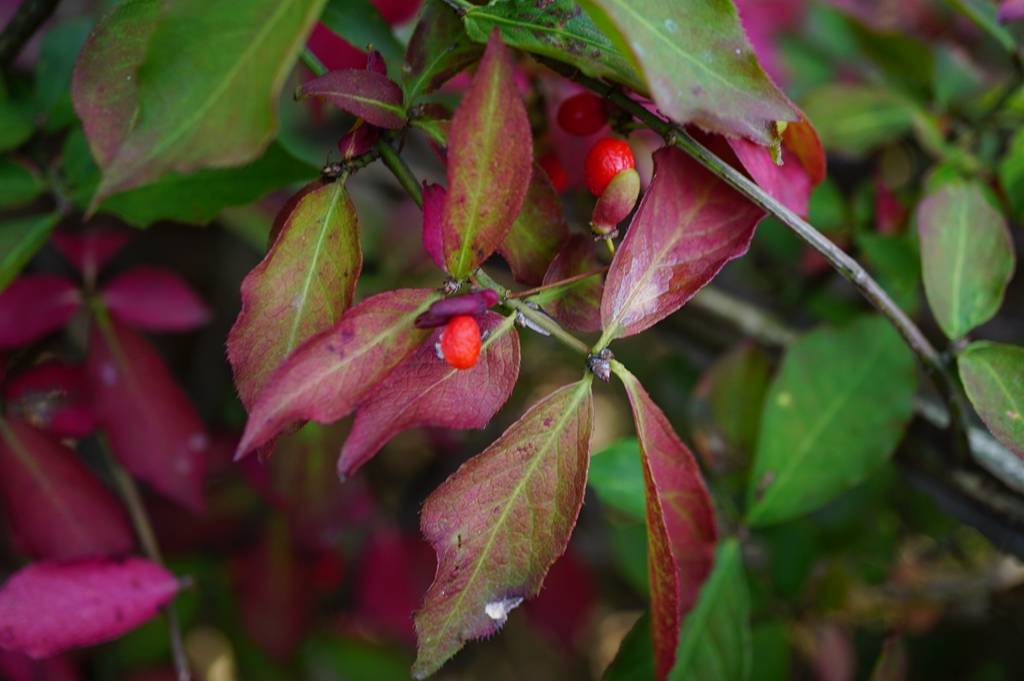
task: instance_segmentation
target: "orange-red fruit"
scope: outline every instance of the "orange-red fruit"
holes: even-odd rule
[[[569,181],[568,174],[565,168],[555,153],[547,153],[538,160],[538,164],[547,174],[556,192],[561,193],[567,188]]]
[[[477,363],[481,349],[481,334],[479,326],[475,318],[469,315],[459,315],[450,319],[445,327],[440,339],[441,352],[448,364],[457,369],[470,369]]]
[[[635,168],[635,160],[629,145],[624,141],[613,138],[603,138],[594,144],[588,153],[585,162],[585,178],[588,189],[595,196],[600,196],[611,181],[620,172],[627,169]]]
[[[608,123],[608,112],[605,100],[589,92],[582,92],[563,101],[559,108],[557,115],[557,120],[560,127],[569,134],[584,137],[591,135],[599,131]]]

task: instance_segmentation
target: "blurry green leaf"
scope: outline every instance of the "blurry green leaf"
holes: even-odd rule
[[[830,178],[826,178],[823,182],[816,187],[811,195],[809,205],[809,220],[816,228],[825,233],[835,233],[844,230],[847,226],[847,221],[845,199],[837,183]]]
[[[651,617],[649,612],[645,612],[636,622],[621,642],[617,654],[602,677],[602,681],[648,681],[654,677],[654,664],[651,640]]]
[[[592,455],[587,483],[596,493],[601,502],[623,513],[628,517],[642,522],[645,518],[645,504],[644,481],[638,441],[634,437],[619,441]]]
[[[29,167],[10,158],[2,157],[0,161],[0,208],[8,208],[26,203],[37,197],[44,191],[45,187],[43,180],[37,172]]]
[[[906,33],[892,33],[875,30],[853,19],[849,19],[853,36],[858,46],[860,55],[869,59],[885,77],[887,81],[920,100],[927,100],[932,81],[934,59],[931,45]]]
[[[1004,50],[1013,53],[1018,49],[1012,33],[998,22],[996,3],[991,0],[946,0],[950,5],[981,28],[997,41]]]
[[[1001,306],[1005,289],[1012,275],[1015,264],[1014,248],[1005,219],[986,198],[984,191],[977,183],[950,183],[925,197],[918,207],[916,217],[920,241],[922,271],[927,299],[938,324],[950,339],[957,339],[994,316]]]
[[[616,565],[622,576],[638,594],[645,595],[649,592],[649,579],[647,561],[647,543],[646,526],[643,521],[611,521],[608,526],[608,538]]]
[[[888,457],[896,446],[911,415],[916,384],[914,357],[892,325],[880,317],[865,317],[839,328],[822,328],[808,334],[790,346],[766,400],[755,463],[748,491],[749,504],[748,523],[757,526],[783,521],[813,510],[864,479]]]
[[[409,668],[412,662],[405,652],[397,648],[351,638],[317,636],[306,644],[300,656],[309,681],[406,681],[409,677]]]
[[[918,289],[921,283],[920,261],[917,247],[910,234],[885,235],[872,232],[860,232],[855,237],[858,246],[863,253],[868,264],[882,286],[898,305],[907,313],[914,315],[919,305]]]
[[[0,222],[0,291],[6,288],[33,256],[46,242],[59,217],[58,213],[46,215],[26,217]]]
[[[92,20],[87,18],[79,18],[58,25],[46,32],[41,41],[39,54],[35,71],[35,90],[33,94],[33,106],[37,116],[44,121],[47,130],[55,130],[71,124],[75,121],[75,114],[71,103],[70,88],[72,73],[77,57],[92,27]]]
[[[687,616],[681,629],[676,663],[668,677],[673,681],[688,681],[710,679],[717,681],[742,681],[749,678],[751,670],[750,598],[744,572],[740,544],[734,537],[722,543],[717,552],[713,571],[701,590],[697,603]]]
[[[33,127],[30,117],[25,111],[23,106],[6,94],[1,83],[0,86],[0,152],[7,151],[18,147],[32,135]]]
[[[792,678],[790,646],[786,624],[781,621],[768,621],[754,626],[752,632],[753,663],[751,681],[786,681]]]
[[[937,48],[933,73],[933,87],[937,103],[944,108],[960,104],[969,105],[973,103],[962,101],[977,94],[984,81],[985,74],[972,62],[968,54],[961,49],[944,45]]]
[[[969,399],[980,416],[995,437],[1019,456],[1024,457],[1024,347],[984,341],[973,343],[960,354],[958,360],[959,372]]]
[[[1011,207],[1013,215],[1018,218],[1024,217],[1024,128],[1020,128],[1013,136],[999,165],[998,171],[1000,183]]]
[[[861,156],[876,147],[904,136],[911,130],[915,117],[915,110],[898,95],[881,88],[859,85],[830,84],[815,90],[806,97],[803,103],[804,112],[815,126],[826,148],[832,151],[838,151],[854,156]]]
[[[389,74],[396,77],[404,56],[404,49],[395,37],[389,25],[369,0],[329,0],[320,18],[321,22],[334,32],[359,49],[364,50],[371,45],[383,55],[388,65]]]

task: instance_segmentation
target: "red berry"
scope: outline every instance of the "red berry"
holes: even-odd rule
[[[635,168],[635,162],[633,154],[628,144],[621,140],[613,138],[602,138],[593,145],[585,160],[585,178],[588,189],[595,196],[600,196],[614,177],[623,170]]]
[[[584,137],[591,135],[599,131],[608,123],[608,112],[605,100],[589,92],[582,92],[563,101],[559,108],[557,115],[558,124],[563,130],[572,135]]]
[[[555,153],[547,153],[538,160],[538,164],[547,174],[556,192],[561,193],[567,188],[569,180],[568,173]]]
[[[457,369],[468,369],[476,365],[481,349],[481,333],[477,321],[471,315],[459,315],[450,319],[441,335],[440,342],[441,352],[448,364]]]

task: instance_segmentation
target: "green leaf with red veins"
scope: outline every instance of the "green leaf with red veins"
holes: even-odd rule
[[[958,182],[946,185],[925,197],[917,210],[917,222],[921,245],[921,260],[925,291],[929,305],[939,325],[949,338],[958,339],[994,316],[1002,304],[1004,293],[1015,267],[1014,246],[1005,218],[986,198],[982,187],[976,184]]]
[[[484,427],[508,399],[517,380],[520,363],[519,337],[514,328],[514,316],[504,317],[488,311],[480,320],[481,331],[487,334],[477,363],[468,370],[457,370],[438,357],[435,346],[444,330],[439,328],[385,378],[360,406],[338,462],[338,473],[344,479],[349,478],[397,434],[406,429],[425,426],[465,429]]]
[[[158,19],[144,12],[116,11],[102,27],[104,39],[94,36],[87,44],[75,75],[74,100],[104,174],[93,201],[94,208],[111,195],[146,184],[172,171],[186,173],[205,168],[240,166],[257,158],[272,140],[276,130],[278,94],[308,34],[324,5],[326,0],[251,0],[242,4],[228,0],[180,0],[170,3],[152,3]],[[96,121],[113,108],[114,122],[106,124]],[[129,77],[138,82],[134,92],[119,81]],[[131,37],[124,52],[119,51],[120,35]],[[112,102],[105,93],[112,89],[118,95]],[[102,68],[111,58],[118,68]]]
[[[471,86],[453,117],[448,149],[448,191],[443,219],[442,232],[445,260],[449,273],[457,279],[465,278],[487,259],[503,241],[520,211],[527,193],[532,169],[532,138],[526,111],[516,87],[512,56],[496,33],[490,39]]]
[[[420,97],[437,89],[447,80],[475,62],[481,56],[482,48],[469,39],[458,14],[441,0],[428,0],[406,50],[404,88],[408,103],[413,103]]]
[[[330,72],[302,84],[296,91],[296,99],[311,97],[323,98],[345,111],[365,120],[369,123],[382,128],[395,129],[403,127],[406,122],[404,109],[402,107],[402,92],[400,87],[384,75],[364,69],[344,69]]]
[[[293,350],[309,338],[331,327],[352,302],[362,263],[356,210],[341,181],[324,185],[311,185],[279,218],[281,229],[265,258],[245,278],[241,286],[242,308],[228,337],[227,348],[239,395],[247,409],[251,409],[259,390],[270,375]]]
[[[677,310],[714,277],[728,261],[745,253],[753,236],[755,226],[762,216],[762,211],[678,149],[667,146],[654,154],[655,168],[651,183],[612,262],[604,288],[601,311],[605,342],[641,332]]]
[[[413,670],[415,678],[425,678],[436,671],[469,640],[488,636],[500,630],[512,608],[539,592],[549,567],[565,550],[583,501],[592,429],[591,375],[581,381],[559,389],[533,406],[485,451],[464,464],[426,500],[421,515],[421,529],[439,556],[436,576],[415,619],[419,651]]]
[[[561,201],[545,171],[535,164],[525,200],[519,213],[504,240],[498,248],[498,252],[508,263],[516,280],[529,285],[540,284],[548,267],[563,244],[569,236],[569,228],[563,216]]]
[[[800,113],[763,71],[740,23],[734,4],[728,0],[680,0],[673,2],[658,0],[582,0],[581,4],[595,22],[625,54],[631,55],[643,73],[653,99],[662,112],[679,124],[694,124],[707,131],[746,138],[764,145],[777,143],[776,121],[797,121]]]
[[[968,396],[978,414],[996,438],[1020,457],[1024,459],[1024,348],[1012,345],[983,341],[972,343],[958,358],[959,372]]]
[[[596,274],[578,281],[563,289],[552,290],[547,296],[545,292],[530,299],[541,305],[560,322],[571,329],[583,332],[592,332],[601,329],[600,307],[603,287],[603,274]],[[593,238],[582,234],[573,234],[551,262],[542,284],[547,285],[576,276],[599,270],[603,265],[596,256]],[[553,302],[546,303],[549,294]]]
[[[271,375],[257,394],[237,452],[240,457],[272,439],[297,421],[307,420],[328,423],[341,419],[355,409],[390,371],[418,347],[432,331],[414,328],[414,319],[440,297],[435,291],[427,289],[399,289],[373,296],[345,312],[333,327],[311,338],[293,352]]]
[[[690,451],[679,439],[665,415],[653,402],[638,380],[617,362],[613,368],[627,389],[639,440],[644,471],[648,541],[648,567],[651,593],[652,633],[657,679],[664,679],[674,664],[681,620],[695,603],[698,592],[711,570],[717,538],[713,506],[696,461]]]

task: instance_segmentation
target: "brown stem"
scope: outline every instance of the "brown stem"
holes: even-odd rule
[[[566,287],[593,276],[601,275],[607,272],[609,268],[607,266],[592,271],[580,274],[561,280],[522,291],[512,292],[508,294],[508,299],[518,299],[530,297],[544,291],[562,287]]]

